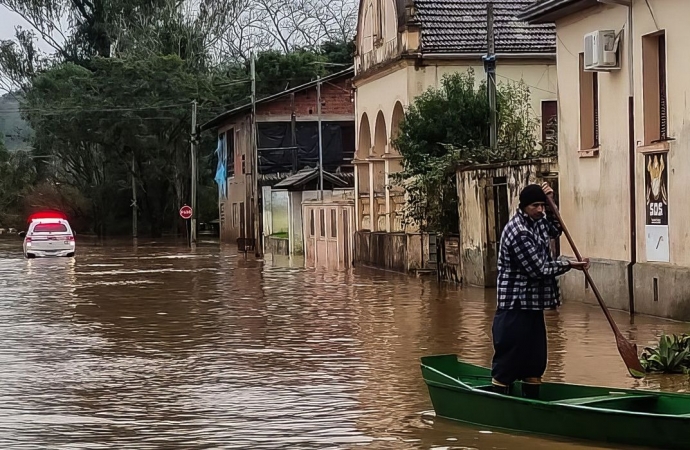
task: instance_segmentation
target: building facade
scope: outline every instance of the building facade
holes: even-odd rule
[[[307,168],[318,168],[319,162],[317,84],[321,85],[321,107],[323,170],[329,173],[352,173],[353,167],[351,163],[355,149],[354,105],[351,92],[353,69],[349,69],[256,101],[256,147],[252,140],[252,109],[250,104],[226,112],[201,126],[201,130],[215,130],[218,135],[218,170],[216,178],[219,188],[218,197],[221,241],[242,243],[249,242],[251,246],[264,243],[264,230],[271,235],[274,228],[279,235],[295,236],[299,241],[285,248],[302,248],[302,222],[289,230],[297,230],[292,234],[288,233],[289,214],[285,212],[277,219],[285,222],[284,230],[281,223],[264,224],[264,204],[287,205],[288,193],[287,188],[273,198],[264,198],[264,188],[273,197],[271,187]],[[352,176],[336,177],[337,181],[352,179]],[[301,205],[295,205],[293,209],[301,215]]]
[[[690,168],[690,113],[685,100],[690,92],[690,61],[683,50],[690,40],[690,29],[686,23],[690,13],[690,2],[683,0],[639,0],[612,2],[589,0],[553,0],[533,4],[520,16],[534,24],[555,23],[558,39],[559,166],[560,170],[561,210],[581,253],[593,259],[591,273],[609,306],[636,312],[690,321],[690,254],[684,247],[690,241],[687,225],[690,221],[690,211],[681,205],[690,184],[690,179],[684,175]],[[595,300],[580,276],[564,277],[565,298]],[[561,247],[563,253],[573,255],[566,243]],[[596,34],[599,45],[591,39]]]
[[[416,97],[431,87],[438,87],[444,75],[473,68],[478,79],[484,74],[482,58],[487,52],[487,1],[471,0],[452,0],[448,2],[421,0],[406,2],[402,0],[363,0],[360,4],[356,42],[355,73],[355,112],[357,127],[357,149],[355,157],[355,199],[357,242],[392,241],[384,246],[391,248],[401,247],[393,242],[411,243],[415,250],[398,252],[416,259],[394,265],[411,271],[431,260],[429,241],[417,233],[417,229],[404,223],[404,191],[391,183],[391,175],[402,169],[402,158],[392,144],[405,110]],[[545,121],[555,113],[557,86],[555,51],[555,35],[552,24],[530,25],[520,21],[515,17],[530,1],[492,1],[494,8],[494,35],[498,82],[524,81],[531,89],[532,110]],[[377,246],[361,245],[355,258],[363,261],[392,260],[385,256],[364,254]],[[378,236],[364,236],[369,234],[403,235],[394,237]]]

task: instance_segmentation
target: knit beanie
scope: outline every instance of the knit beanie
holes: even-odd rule
[[[527,206],[537,202],[546,203],[547,199],[542,187],[536,184],[531,184],[524,188],[521,192],[519,196],[519,200],[520,202],[519,207],[523,210]]]

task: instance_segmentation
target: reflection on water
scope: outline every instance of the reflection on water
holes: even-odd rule
[[[495,293],[476,289],[460,290],[450,285],[439,286],[434,281],[362,269],[334,272],[304,269],[298,261],[277,258],[263,263],[237,254],[233,248],[205,242],[195,250],[164,243],[147,242],[93,245],[81,242],[77,259],[23,260],[20,240],[0,240],[0,336],[0,449],[179,448],[183,449],[334,448],[410,449],[574,449],[592,446],[492,432],[434,418],[419,368],[419,356],[436,353],[458,353],[468,361],[488,365],[492,354],[490,336]],[[688,388],[687,377],[650,377],[640,382],[629,378],[619,356],[609,327],[598,307],[570,304],[548,317],[550,350],[549,379],[577,383],[683,391]],[[683,332],[687,325],[642,317],[631,327],[625,314],[614,314],[622,330],[644,347],[660,332]]]

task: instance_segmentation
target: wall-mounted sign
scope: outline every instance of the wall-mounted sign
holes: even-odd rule
[[[668,202],[668,166],[666,153],[655,153],[645,155],[645,186],[646,224],[645,231],[646,237],[647,261],[669,262],[669,246],[668,219],[669,215]]]
[[[646,213],[646,225],[668,225],[668,219],[667,158],[666,152],[659,154],[646,154],[645,163]]]

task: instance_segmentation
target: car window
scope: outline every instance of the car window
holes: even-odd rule
[[[66,226],[61,223],[40,223],[35,226],[33,232],[38,233],[44,232],[47,233],[64,233],[68,231]]]

